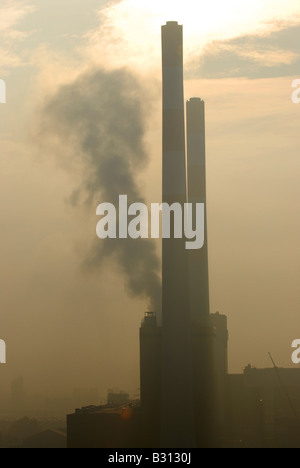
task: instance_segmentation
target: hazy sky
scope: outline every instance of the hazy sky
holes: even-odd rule
[[[214,0],[203,2],[186,0],[179,5],[170,0],[126,0],[113,2],[97,0],[52,0],[26,1],[2,0],[0,8],[0,77],[7,83],[7,105],[0,105],[0,178],[1,259],[0,274],[0,338],[7,342],[8,364],[0,367],[0,396],[7,391],[13,378],[23,375],[28,393],[42,392],[51,396],[70,393],[74,387],[98,387],[104,396],[108,387],[117,387],[136,393],[139,386],[138,328],[148,304],[143,291],[134,296],[139,281],[129,275],[136,267],[143,271],[143,263],[130,265],[125,252],[96,261],[95,269],[89,267],[101,240],[96,239],[96,206],[108,195],[110,186],[103,174],[111,174],[109,149],[114,148],[119,185],[134,181],[133,194],[152,203],[161,200],[161,88],[160,25],[173,19],[184,25],[185,73],[185,97],[199,96],[206,100],[208,205],[211,311],[220,311],[228,316],[230,339],[230,371],[239,373],[245,365],[269,366],[268,351],[272,352],[279,366],[291,366],[291,342],[299,337],[300,277],[300,184],[299,106],[291,103],[292,81],[300,76],[300,0]],[[153,276],[158,272],[152,245],[144,247],[152,259]]]

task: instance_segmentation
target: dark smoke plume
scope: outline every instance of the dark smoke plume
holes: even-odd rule
[[[74,205],[78,204],[82,194],[86,193],[86,204],[95,208],[101,202],[111,202],[118,206],[119,195],[128,195],[128,203],[144,202],[137,181],[137,176],[147,163],[147,156],[143,143],[145,120],[143,91],[134,76],[124,69],[108,72],[98,69],[84,74],[74,82],[64,86],[47,102],[42,111],[42,123],[39,136],[43,139],[51,138],[58,139],[62,145],[70,145],[74,151],[73,158],[79,158],[83,165],[81,187],[71,195],[70,202]],[[148,298],[151,309],[160,310],[161,302],[160,262],[153,241],[144,239],[104,240],[96,239],[83,265],[90,271],[101,268],[105,259],[114,258],[124,275],[130,295]],[[95,216],[95,227],[97,221]]]

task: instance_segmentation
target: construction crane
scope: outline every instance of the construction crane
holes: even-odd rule
[[[285,386],[280,373],[279,369],[276,364],[270,352],[268,353],[273,365],[279,381],[281,387],[290,405],[292,412],[294,415],[297,420],[298,418],[298,416],[297,411],[295,407]]]

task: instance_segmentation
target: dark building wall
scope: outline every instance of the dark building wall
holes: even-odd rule
[[[228,338],[227,317],[218,313],[210,314],[210,326],[214,329],[213,358],[213,362],[215,389],[215,393],[217,413],[217,422],[220,433],[224,432],[225,418],[226,386],[226,378],[228,374]]]
[[[194,426],[197,447],[218,446],[217,416],[218,406],[217,408],[216,380],[214,367],[215,330],[211,327],[205,327],[200,324],[193,324],[191,331],[192,361],[192,374],[194,405],[195,427]],[[148,447],[159,447],[161,443],[159,437],[160,430],[161,407],[161,329],[157,327],[154,314],[147,313],[140,330],[141,398],[141,410],[144,439]],[[185,401],[185,394],[183,393],[178,403],[184,407]],[[173,407],[174,415],[177,411],[178,404]]]
[[[104,411],[78,411],[75,413],[67,416],[67,448],[132,448],[143,447],[143,443],[141,431],[141,417],[139,409],[123,408],[123,411],[108,412]]]
[[[195,423],[197,442],[197,448],[210,448],[218,446],[217,414],[216,397],[216,383],[214,371],[214,331],[210,326],[205,327],[201,324],[193,324],[192,329],[193,383],[195,416]]]
[[[141,397],[141,409],[143,438],[145,442],[145,447],[160,447],[161,412],[162,378],[162,372],[161,333],[161,328],[157,326],[155,313],[147,313],[140,329],[140,375]]]

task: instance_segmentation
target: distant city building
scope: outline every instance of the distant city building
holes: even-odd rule
[[[67,448],[135,448],[144,446],[141,429],[142,427],[140,410],[138,407],[129,405],[121,408],[112,408],[107,406],[90,408],[85,408],[78,410],[73,414],[67,416]]]
[[[42,449],[53,448],[67,448],[67,434],[61,431],[49,429],[38,433],[32,436],[25,439],[23,443],[23,448],[38,448]]]
[[[21,415],[24,413],[25,407],[25,398],[26,400],[25,394],[23,377],[19,377],[12,382],[11,387],[11,409],[12,413],[17,415]]]
[[[90,388],[77,388],[73,390],[73,404],[75,408],[80,408],[86,406],[95,405],[99,405],[100,399],[99,393],[98,389],[94,388],[88,389]]]
[[[121,391],[108,390],[107,404],[110,406],[114,407],[118,407],[129,404],[129,394],[125,392]]]
[[[53,397],[51,398],[46,398],[45,401],[45,412],[51,417],[59,417],[67,414],[73,406],[73,402],[71,398],[67,397]]]

